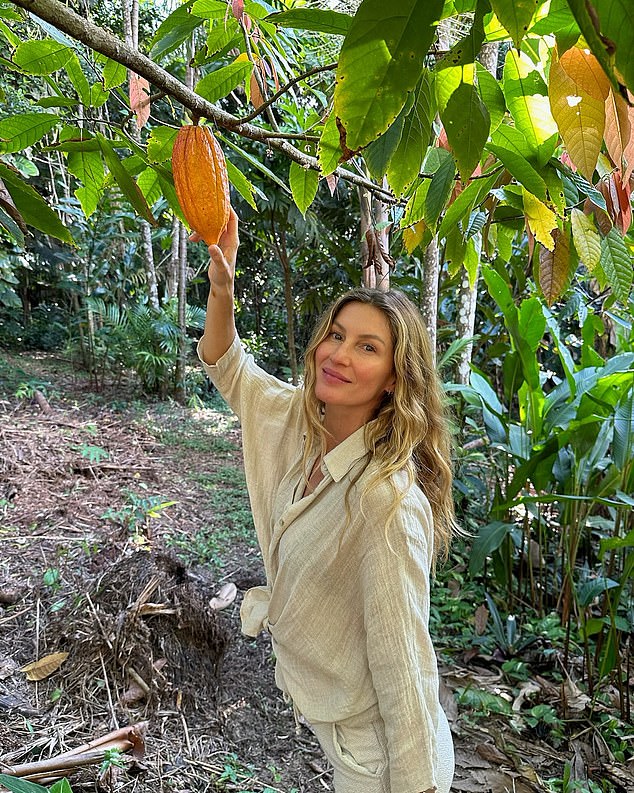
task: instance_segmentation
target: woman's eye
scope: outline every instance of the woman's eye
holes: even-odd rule
[[[334,331],[330,334],[333,339],[338,341],[342,340],[343,337],[342,336],[339,332]]]
[[[369,344],[365,344],[364,346],[364,350],[367,352],[374,352],[377,350],[376,349],[373,345]]]

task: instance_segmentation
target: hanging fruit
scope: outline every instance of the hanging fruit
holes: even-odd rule
[[[227,224],[230,210],[229,187],[225,157],[217,140],[209,127],[194,125],[185,125],[179,130],[174,143],[172,158],[172,166],[175,188],[182,211],[191,229],[199,234],[208,246],[217,243]]]

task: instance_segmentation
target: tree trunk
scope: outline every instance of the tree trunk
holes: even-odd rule
[[[181,222],[175,214],[172,220],[172,243],[167,267],[165,291],[165,301],[167,302],[173,298],[177,293],[178,289],[178,275],[180,267],[180,231],[182,226]]]
[[[463,272],[459,289],[456,297],[457,303],[456,334],[458,338],[465,338],[472,339],[474,335],[480,265],[478,264],[473,283],[471,283],[467,272]],[[456,367],[456,374],[457,382],[465,385],[469,383],[471,368],[471,362],[473,350],[473,344],[471,340],[460,352]],[[498,42],[484,44],[478,57],[483,66],[496,78],[498,55]]]
[[[438,300],[440,268],[440,252],[437,237],[434,237],[425,250],[423,256],[423,288],[421,304],[421,311],[429,334],[433,358],[436,359]]]
[[[187,247],[188,237],[187,232],[183,224],[179,223],[179,257],[178,280],[178,311],[179,339],[178,352],[175,373],[175,399],[183,405],[186,400],[186,371],[187,349],[188,344],[186,315],[187,297],[186,291],[187,283]],[[187,48],[185,83],[190,88],[194,87],[195,73],[192,64],[195,52],[193,36],[189,40]]]
[[[187,303],[186,289],[187,285],[187,248],[188,236],[185,227],[180,223],[179,234],[179,257],[178,286],[178,311],[179,341],[175,372],[175,383],[174,394],[175,398],[180,404],[184,404],[186,400],[186,385],[187,335],[186,309]]]
[[[286,242],[286,237],[284,229],[277,233],[273,210],[271,216],[272,238],[277,255],[283,269],[285,302],[287,317],[287,347],[293,385],[297,385],[299,381],[298,365],[295,342],[294,303],[292,285],[292,269]]]
[[[152,242],[151,227],[147,220],[141,218],[139,221],[141,234],[141,244],[140,249],[143,260],[143,264],[146,277],[149,305],[158,312],[160,308],[157,281]],[[138,0],[123,0],[123,18],[126,44],[132,51],[138,51],[138,23],[139,5]],[[133,140],[141,144],[141,133],[136,122],[136,117],[131,119]],[[133,73],[128,69],[128,84]]]

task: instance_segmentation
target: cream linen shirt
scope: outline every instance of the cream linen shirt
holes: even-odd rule
[[[447,793],[453,773],[453,749],[447,721],[439,703],[437,661],[428,631],[430,561],[433,537],[431,508],[419,486],[409,486],[395,520],[386,536],[385,523],[393,497],[389,483],[372,490],[364,500],[362,513],[359,496],[374,467],[370,462],[349,494],[349,520],[346,515],[345,498],[351,479],[363,468],[367,458],[363,427],[334,448],[322,461],[323,478],[313,493],[303,498],[302,456],[304,433],[301,407],[302,391],[264,372],[244,350],[238,337],[216,365],[204,365],[206,372],[241,421],[246,479],[254,522],[266,572],[267,585],[247,591],[241,609],[243,631],[251,637],[268,628],[276,657],[276,682],[307,720],[339,722],[377,706],[385,724],[389,757],[391,793],[420,793],[436,786],[439,793]],[[396,486],[407,487],[404,474]]]

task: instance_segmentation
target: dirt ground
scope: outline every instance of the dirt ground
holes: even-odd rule
[[[94,748],[84,749],[93,759],[71,776],[73,790],[149,791],[251,791],[259,793],[319,793],[332,789],[330,771],[308,726],[296,724],[292,710],[275,688],[270,643],[265,633],[255,640],[239,633],[239,607],[244,590],[264,581],[257,550],[237,532],[234,544],[222,546],[222,564],[196,564],[195,554],[181,552],[196,543],[200,527],[210,523],[208,477],[215,470],[241,469],[239,427],[226,413],[161,405],[128,405],[118,392],[102,394],[98,400],[53,357],[14,357],[15,366],[52,384],[47,393],[16,397],[9,388],[0,402],[0,769],[57,757],[110,733],[124,737],[123,768],[101,766]],[[457,763],[454,793],[549,790],[544,780],[561,776],[564,758],[589,763],[602,750],[580,740],[567,757],[547,745],[507,734],[495,718],[479,723],[461,718],[452,692],[476,680],[492,689],[501,682],[492,669],[454,665],[441,667],[443,702],[453,726]],[[633,769],[620,768],[604,755],[599,759],[619,791],[632,792]],[[223,586],[230,603],[218,611],[209,605]],[[194,431],[186,444],[169,442],[192,423]],[[40,660],[32,672],[23,667]]]

